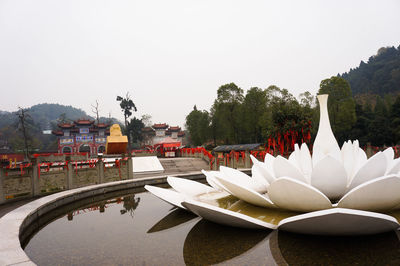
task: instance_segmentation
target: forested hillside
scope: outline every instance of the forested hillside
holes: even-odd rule
[[[87,114],[83,110],[69,106],[62,105],[58,104],[51,104],[46,103],[42,104],[38,104],[26,109],[34,123],[42,130],[51,129],[51,122],[54,122],[64,113],[66,118],[74,120],[83,117],[87,117]],[[16,112],[6,112],[2,111],[0,114],[0,128],[17,123],[18,118],[17,117]]]
[[[362,61],[358,67],[347,72],[341,75],[341,77],[348,81],[350,84],[353,95],[356,99],[363,103],[372,100],[375,104],[376,95],[383,97],[387,95],[395,95],[400,94],[400,45],[398,48],[392,47],[383,47],[379,49],[376,55],[370,57],[367,63]]]

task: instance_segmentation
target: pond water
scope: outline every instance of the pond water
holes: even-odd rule
[[[242,229],[223,226],[206,221],[190,213],[175,208],[141,189],[122,192],[107,196],[110,198],[95,198],[82,201],[58,210],[48,217],[44,217],[36,223],[41,228],[24,241],[25,251],[32,260],[39,265],[207,265],[211,264],[234,265],[304,265],[317,264],[322,265],[371,264],[400,265],[400,243],[397,233],[393,232],[378,235],[361,237],[322,237],[301,235],[275,231]],[[229,199],[228,204],[244,204],[233,199]]]

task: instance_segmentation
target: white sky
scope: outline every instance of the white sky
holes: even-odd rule
[[[400,0],[358,1],[341,0],[330,1],[184,0],[102,1],[67,0],[63,1],[49,0],[0,0],[0,110],[15,111],[18,106],[27,107],[43,102],[70,105],[83,109],[91,115],[91,106],[98,98],[102,116],[112,115],[122,120],[122,114],[115,99],[117,95],[124,95],[129,91],[139,111],[134,115],[151,114],[153,123],[166,122],[172,125],[184,126],[185,117],[196,104],[199,109],[209,109],[215,98],[219,86],[233,81],[245,91],[253,86],[265,88],[273,84],[287,89],[296,96],[307,90],[315,94],[321,80],[358,66],[361,60],[367,61],[382,46],[400,46]]]

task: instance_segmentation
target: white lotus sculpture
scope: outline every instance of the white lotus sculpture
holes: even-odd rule
[[[281,156],[266,155],[263,163],[253,157],[252,177],[237,170],[222,166],[219,171],[203,171],[210,186],[193,181],[169,176],[167,180],[174,190],[165,189],[151,186],[144,186],[147,190],[162,199],[180,208],[186,209],[206,219],[219,223],[240,227],[277,229],[301,233],[331,235],[349,235],[372,234],[398,229],[400,226],[395,216],[400,216],[400,211],[396,212],[400,205],[400,159],[395,159],[392,147],[377,153],[369,159],[359,145],[358,141],[347,141],[340,149],[331,129],[327,107],[328,95],[319,95],[320,111],[320,120],[318,132],[314,144],[312,157],[306,144],[295,145],[295,149],[287,159]]]

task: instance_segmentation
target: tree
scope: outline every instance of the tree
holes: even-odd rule
[[[152,125],[152,116],[148,114],[144,114],[143,116],[142,114],[141,121],[143,122],[144,126],[149,127]]]
[[[132,111],[136,113],[137,109],[135,105],[131,99],[130,98],[129,93],[128,91],[125,98],[124,98],[120,96],[117,96],[116,100],[120,102],[120,106],[122,111],[123,111],[125,124],[125,127],[127,131],[128,141],[128,146],[129,154],[131,153],[130,134],[128,124],[128,118],[132,115]]]
[[[248,90],[244,99],[243,104],[243,112],[244,117],[243,121],[247,138],[246,137],[245,142],[250,142],[259,143],[263,141],[262,131],[263,125],[262,116],[267,110],[267,100],[266,91],[256,87],[253,87]]]
[[[347,81],[340,77],[333,76],[333,77],[321,81],[319,90],[317,94],[329,94],[328,103],[328,108],[331,126],[334,133],[340,145],[349,138],[349,132],[352,128],[356,121],[355,102],[352,95],[349,83]]]
[[[57,123],[65,123],[69,122],[68,117],[67,119],[66,113],[62,113],[57,119]]]
[[[98,125],[99,123],[99,104],[97,99],[94,105],[93,103],[91,106],[92,107],[92,111],[96,116],[96,121]]]
[[[211,134],[210,129],[211,131],[210,124],[210,117],[208,112],[206,111],[198,111],[196,105],[195,105],[192,111],[186,117],[186,122],[185,126],[189,133],[191,141],[192,144],[196,146],[200,146],[202,145],[210,138]]]
[[[374,109],[374,116],[369,125],[368,132],[368,136],[370,141],[372,145],[376,146],[391,145],[392,139],[392,135],[390,131],[390,124],[388,112],[387,108],[383,100],[380,96],[377,96],[376,105]]]
[[[30,118],[30,116],[28,112],[24,109],[18,106],[19,110],[17,113],[20,129],[23,135],[24,143],[24,150],[25,158],[29,160],[29,151],[28,140],[28,136],[26,128],[26,122],[27,118]]]
[[[129,132],[131,141],[137,145],[135,146],[139,146],[139,143],[142,139],[142,130],[144,127],[144,122],[143,124],[142,120],[138,119],[135,117],[134,117],[129,121],[128,125],[128,129],[127,132]]]
[[[243,90],[233,83],[229,83],[221,86],[217,91],[217,98],[214,103],[212,109],[212,116],[214,117],[212,121],[216,130],[214,133],[227,144],[232,143],[238,143],[240,139],[240,131],[242,118],[241,105],[244,99]]]
[[[390,116],[391,126],[390,125],[392,135],[393,143],[395,144],[399,144],[400,142],[400,96],[398,96],[395,101],[393,105],[392,104],[391,112]]]

